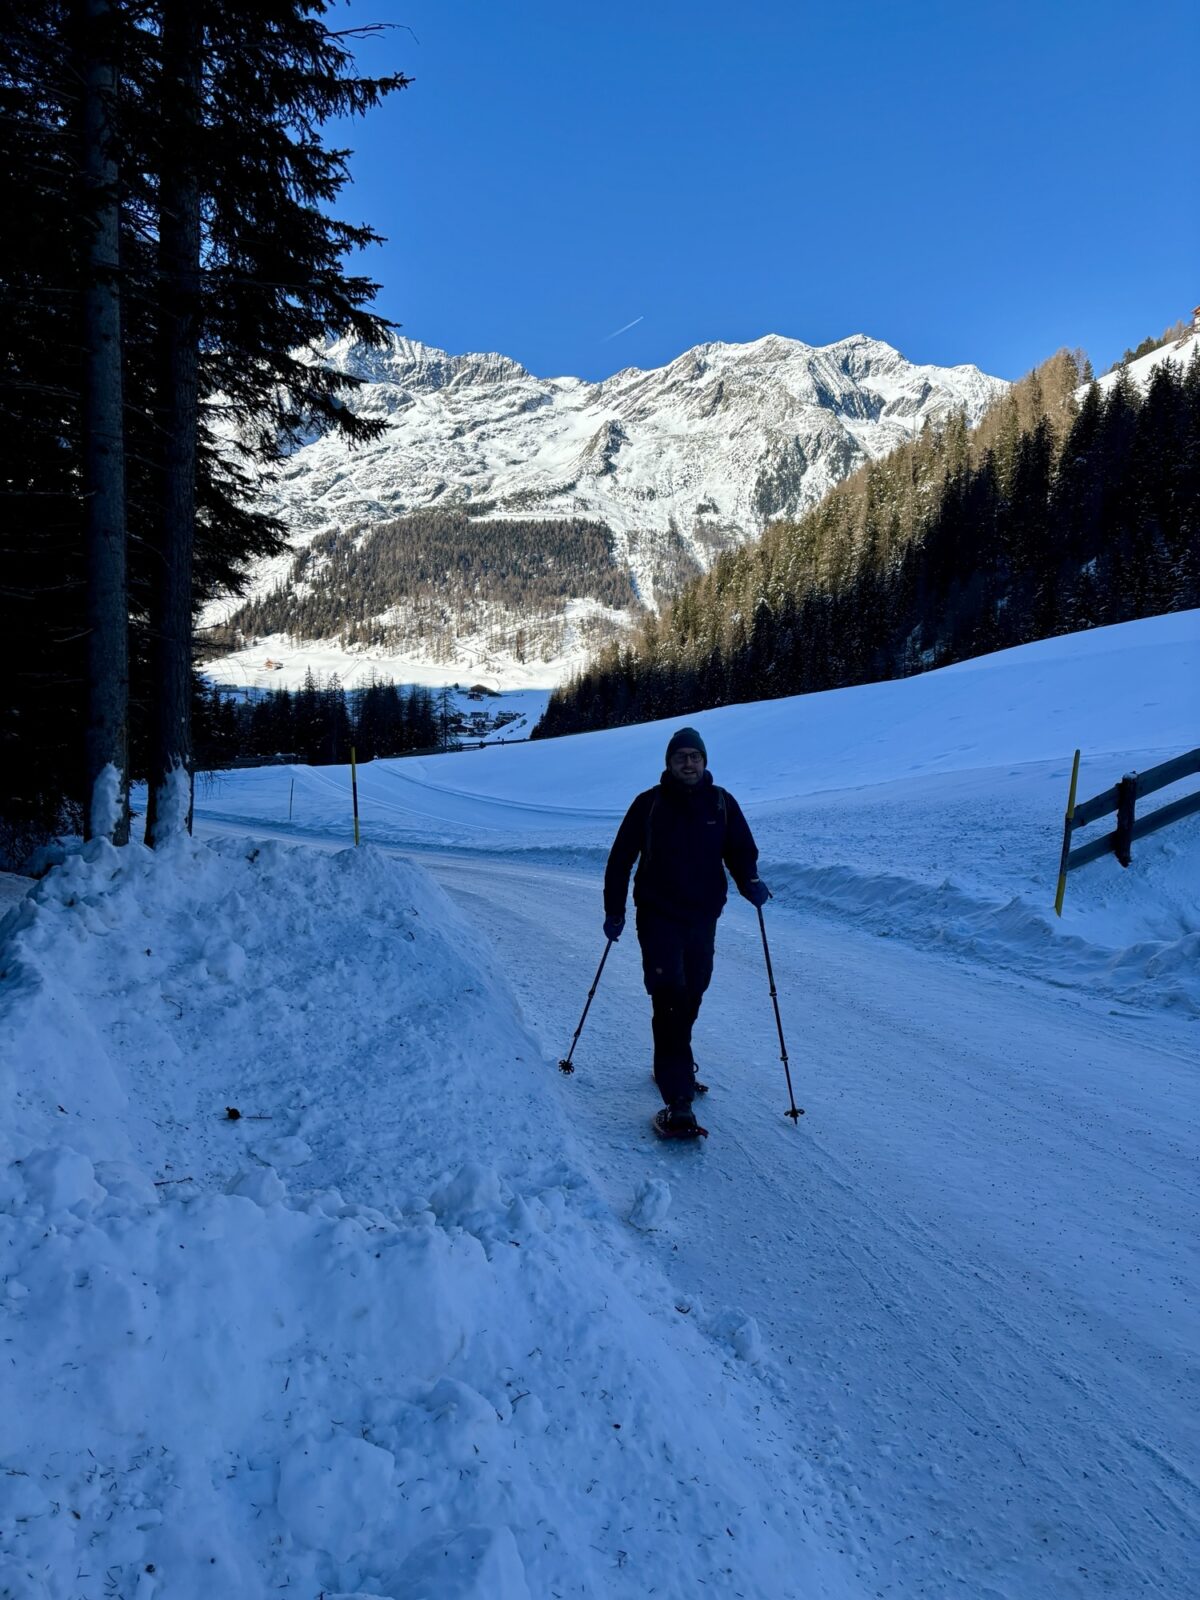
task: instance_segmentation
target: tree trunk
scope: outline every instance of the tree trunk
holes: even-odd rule
[[[150,617],[155,663],[151,712],[147,841],[155,849],[191,825],[190,790],[193,762],[191,723],[193,613],[192,575],[196,498],[201,201],[198,159],[203,81],[204,22],[201,0],[168,0],[163,11],[163,75],[162,122],[164,146],[160,194],[159,244],[161,349],[158,414],[161,455],[158,554]]]
[[[118,77],[114,58],[116,25],[110,0],[79,0],[79,77],[81,89],[81,164],[84,206],[83,366],[81,464],[87,580],[87,723],[85,739],[85,838],[105,837],[120,845],[128,840],[128,620],[120,280],[119,275],[119,205],[114,106]]]

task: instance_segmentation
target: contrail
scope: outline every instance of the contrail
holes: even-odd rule
[[[602,342],[607,342],[612,339],[634,327],[644,319],[644,315],[640,315],[630,322],[606,336]]]

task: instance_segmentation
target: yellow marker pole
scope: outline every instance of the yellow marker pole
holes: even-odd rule
[[[356,847],[360,844],[360,838],[356,765],[356,756],[355,747],[351,746],[351,753],[352,791],[354,822],[354,840]]]
[[[1080,752],[1078,748],[1074,754],[1074,759],[1064,829],[1064,836],[1055,903],[1056,915],[1061,916],[1066,884],[1072,827],[1075,808]]]

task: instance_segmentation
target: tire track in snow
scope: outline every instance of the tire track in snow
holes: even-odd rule
[[[706,1072],[714,1081],[708,1146],[684,1162],[620,1131],[647,1119],[655,1101],[645,1074],[649,1033],[636,959],[610,962],[577,1055],[581,1074],[569,1086],[605,1185],[618,1208],[648,1161],[673,1184],[677,1222],[658,1249],[684,1291],[729,1298],[760,1321],[776,1364],[768,1380],[802,1451],[826,1476],[840,1523],[882,1594],[1087,1596],[1097,1591],[1181,1597],[1197,1528],[1190,1484],[1151,1435],[1170,1426],[1170,1406],[1135,1369],[1156,1354],[1103,1303],[1056,1279],[1054,1247],[1031,1259],[1011,1210],[1022,1174],[1051,1215],[1062,1199],[1052,1182],[1038,1195],[1039,1171],[1067,1156],[1093,1185],[1113,1150],[1081,1086],[1056,1078],[1064,1037],[1113,1054],[1112,1025],[1082,1003],[1072,1007],[1012,979],[772,913],[771,938],[800,1101],[809,1100],[809,1119],[798,1134],[777,1120],[783,1087],[755,927],[742,930],[733,911],[721,924],[716,977],[697,1030]],[[455,860],[426,862],[505,949],[519,990],[554,1057],[577,1021],[563,973],[577,971],[580,1004],[590,979],[599,894],[595,875]],[[999,1203],[970,1205],[972,1160],[983,1189],[996,1162],[1012,1167]],[[1174,1178],[1135,1157],[1120,1177],[1151,1180],[1155,1207]],[[1020,1023],[1023,1056],[1010,1062],[997,1016]],[[941,1146],[966,1114],[973,1118],[965,1152]],[[553,975],[530,966],[538,946],[555,949]],[[853,1053],[859,1064],[839,1088],[832,1066]],[[955,1189],[938,1194],[938,1165],[954,1164]],[[871,1051],[893,1071],[875,1077],[861,1062]],[[765,1062],[780,1081],[754,1082]]]

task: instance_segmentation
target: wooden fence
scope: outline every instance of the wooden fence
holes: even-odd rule
[[[1138,800],[1200,771],[1200,747],[1142,773],[1129,773],[1109,789],[1077,806],[1075,800],[1080,751],[1075,752],[1066,816],[1055,908],[1060,917],[1068,872],[1113,852],[1123,867],[1129,867],[1133,841],[1200,810],[1200,791],[1181,797],[1138,818],[1135,813]],[[1098,839],[1072,849],[1071,842],[1074,831],[1115,812],[1116,828]]]

